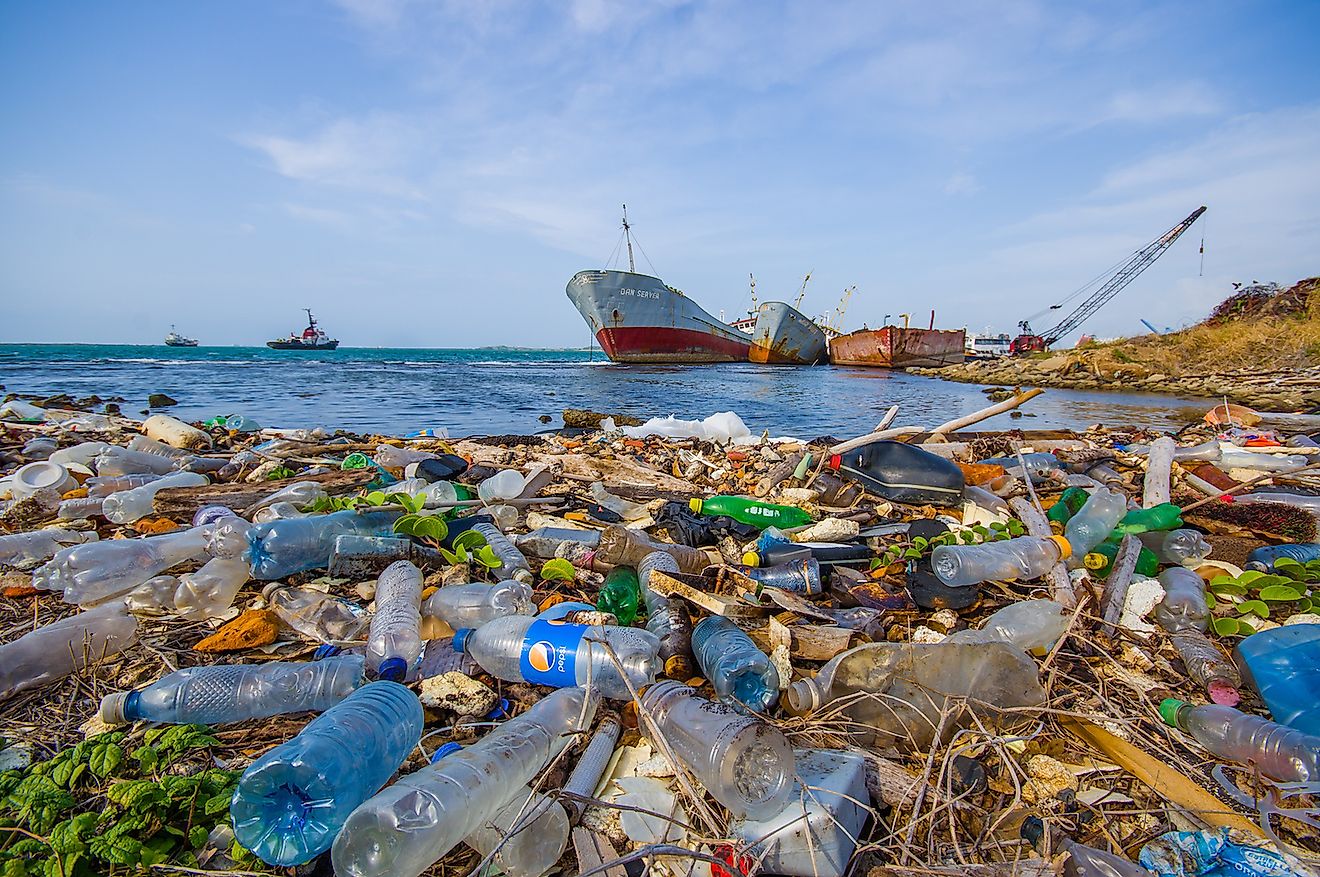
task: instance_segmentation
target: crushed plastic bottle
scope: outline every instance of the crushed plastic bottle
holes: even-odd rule
[[[1064,468],[1063,464],[1053,453],[1043,452],[1029,452],[1021,454],[1021,460],[1016,456],[995,457],[977,461],[983,465],[996,465],[1002,467],[1006,474],[1018,478],[1029,477],[1032,483],[1037,485],[1046,483],[1052,479],[1055,473],[1060,473]]]
[[[502,563],[494,572],[500,579],[513,579],[530,583],[534,582],[535,578],[525,557],[493,523],[480,523],[471,529],[481,534],[486,540],[487,544]]]
[[[1128,498],[1120,492],[1099,487],[1090,497],[1078,512],[1069,519],[1063,532],[1072,552],[1071,559],[1078,567],[1087,553],[1107,538],[1127,512]]]
[[[536,608],[531,586],[515,580],[505,580],[492,585],[478,583],[449,585],[438,589],[423,603],[422,614],[441,619],[454,630],[479,627],[498,618],[515,615],[532,615]]]
[[[1124,858],[1102,850],[1080,844],[1070,838],[1064,837],[1052,844],[1054,853],[1066,852],[1068,856],[1063,864],[1062,877],[1156,877],[1143,867]],[[1029,816],[1021,827],[1021,836],[1034,846],[1040,847],[1045,833],[1044,823],[1037,817]]]
[[[1067,609],[1055,601],[1041,599],[1014,602],[997,611],[988,618],[979,630],[967,629],[953,633],[942,642],[950,643],[1006,642],[1024,651],[1040,653],[1051,648],[1068,628],[1070,619]]]
[[[92,461],[91,466],[99,476],[117,476],[139,474],[149,474],[166,475],[176,470],[178,461],[173,458],[128,449],[108,444]]]
[[[362,684],[364,661],[361,655],[343,655],[312,662],[271,662],[253,665],[201,665],[178,670],[143,688],[106,695],[100,703],[100,718],[109,724],[116,725],[142,720],[156,723],[216,725],[303,711],[323,712],[343,700]]]
[[[780,677],[769,657],[759,650],[746,633],[731,620],[713,614],[694,626],[691,638],[692,648],[702,673],[711,683],[718,697],[725,702],[746,707],[753,711],[764,711],[776,702],[779,695]]]
[[[636,628],[580,625],[521,616],[509,616],[491,621],[479,628],[458,630],[452,642],[456,651],[470,654],[482,669],[499,679],[559,687],[590,685],[606,698],[632,700],[632,691],[653,682],[659,667],[659,640],[649,631]],[[609,657],[605,644],[612,648],[622,667],[622,673]]]
[[[298,572],[325,567],[328,563],[337,536],[347,534],[374,536],[392,536],[392,526],[399,513],[395,511],[373,511],[360,514],[351,510],[320,516],[280,520],[255,526],[246,531],[247,551],[252,577],[261,580],[281,579]]]
[[[416,877],[502,810],[519,787],[528,784],[572,739],[573,733],[589,726],[599,699],[583,689],[565,689],[541,699],[523,714],[502,724],[474,744],[400,779],[355,809],[332,846],[334,872],[345,877]]]
[[[1171,698],[1161,702],[1159,709],[1161,716],[1167,724],[1190,734],[1213,755],[1222,759],[1239,763],[1252,763],[1262,774],[1280,782],[1320,783],[1320,738],[1260,717],[1243,713],[1233,707],[1214,704],[1196,706]]]
[[[97,476],[89,478],[82,485],[88,489],[88,497],[104,498],[121,491],[131,490],[151,483],[165,476],[150,473],[118,476]]]
[[[1320,736],[1320,624],[1292,624],[1251,635],[1239,642],[1234,651],[1234,657],[1248,683],[1256,689],[1275,721],[1314,736]]]
[[[1150,531],[1163,531],[1177,529],[1183,527],[1180,507],[1171,503],[1166,503],[1149,508],[1131,510],[1122,519],[1114,529],[1113,536],[1118,537],[1130,534],[1138,534]]]
[[[647,555],[655,551],[662,551],[670,554],[677,561],[681,571],[685,573],[699,573],[713,562],[711,556],[704,550],[678,544],[660,542],[652,539],[643,531],[616,526],[610,526],[600,533],[596,546],[590,558],[607,565],[636,567]]]
[[[1005,541],[984,543],[979,545],[940,545],[934,549],[931,562],[934,573],[945,585],[952,587],[970,586],[993,580],[1005,581],[1028,580],[1040,577],[1071,554],[1071,548],[1066,538],[1057,536],[1043,537],[1024,536]]]
[[[636,570],[618,565],[607,574],[598,594],[597,609],[614,615],[622,626],[630,626],[637,617],[640,597],[638,576]]]
[[[283,866],[302,864],[329,848],[350,814],[387,782],[420,739],[425,717],[419,700],[409,689],[392,681],[379,681],[365,685],[306,725],[293,739],[270,750],[250,765],[240,778],[230,809],[236,840],[268,864]]]
[[[639,713],[648,717],[658,736],[713,797],[737,816],[763,820],[781,811],[788,803],[794,772],[794,756],[788,741],[778,729],[727,704],[714,702],[699,696],[693,688],[675,681],[666,680],[646,688],[641,697]],[[642,729],[650,736],[652,730],[644,723]]]
[[[1165,592],[1164,598],[1153,610],[1154,617],[1162,628],[1171,633],[1178,633],[1188,630],[1206,631],[1208,627],[1210,614],[1206,597],[1204,580],[1194,572],[1182,567],[1173,567],[1159,574],[1158,579]]]
[[[89,661],[96,662],[124,650],[136,640],[137,621],[121,602],[110,602],[42,626],[7,644],[0,646],[0,700],[4,700],[22,691],[51,683],[83,668]]]
[[[273,582],[263,592],[270,608],[287,627],[308,638],[327,644],[338,644],[356,641],[367,625],[368,620],[361,608],[344,600],[314,589],[288,587]]]
[[[1196,566],[1212,553],[1212,547],[1199,531],[1187,528],[1168,531],[1154,531],[1137,534],[1143,545],[1155,555],[1160,563],[1184,566]]]
[[[1280,545],[1266,545],[1255,548],[1248,555],[1244,566],[1249,569],[1267,571],[1272,570],[1278,560],[1285,558],[1304,564],[1320,559],[1320,543],[1296,543]]]
[[[411,448],[407,448],[384,444],[380,444],[376,448],[373,458],[376,463],[384,467],[394,469],[403,469],[408,465],[437,457],[435,453]]]
[[[693,498],[689,503],[691,510],[700,514],[729,517],[742,523],[760,527],[772,526],[792,528],[810,524],[812,520],[811,515],[801,508],[768,503],[736,496],[717,495],[705,499]]]
[[[32,586],[44,590],[67,592],[70,587],[82,599],[104,598],[128,591],[160,573],[180,563],[205,557],[209,530],[203,526],[146,538],[98,541],[62,549],[47,563],[34,572]]]
[[[639,587],[647,610],[646,629],[660,639],[659,657],[663,661],[664,673],[672,678],[688,679],[695,673],[695,662],[691,646],[692,622],[686,606],[681,600],[660,595],[649,586],[653,571],[671,575],[680,571],[678,565],[671,555],[657,550],[647,555],[638,566]]]
[[[0,564],[23,568],[48,561],[58,552],[67,547],[97,541],[97,533],[93,531],[78,531],[55,528],[49,528],[0,536]]]
[[[424,645],[420,632],[420,609],[423,584],[421,571],[409,561],[403,560],[392,564],[383,571],[378,579],[375,598],[377,609],[371,620],[367,643],[367,668],[381,678],[402,682],[420,658]]]
[[[135,588],[123,597],[123,601],[129,610],[136,614],[161,614],[175,611],[175,593],[178,587],[179,581],[174,575],[161,575],[153,578]]]
[[[113,523],[126,524],[134,522],[152,513],[155,494],[161,490],[171,488],[196,487],[209,484],[209,479],[205,475],[189,472],[176,472],[136,488],[112,494],[105,498],[102,508],[103,515]]]

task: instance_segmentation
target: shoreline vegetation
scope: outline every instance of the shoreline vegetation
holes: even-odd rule
[[[1284,290],[1270,283],[1243,287],[1219,305],[1206,320],[1184,329],[1162,335],[1152,334],[1020,357],[973,361],[943,368],[913,368],[908,372],[958,382],[992,385],[1142,392],[1199,397],[1220,397],[1259,409],[1309,413],[1320,407],[1320,277],[1310,277]]]

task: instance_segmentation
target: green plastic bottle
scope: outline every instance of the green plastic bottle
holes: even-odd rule
[[[694,512],[715,516],[726,516],[743,523],[762,528],[773,526],[784,528],[796,527],[811,523],[811,516],[801,508],[766,503],[735,496],[725,496],[721,495],[704,499],[692,499],[689,505]]]
[[[611,613],[616,616],[621,626],[630,626],[637,618],[640,595],[638,576],[634,568],[617,566],[607,575],[599,593],[596,605],[598,611]]]
[[[1182,527],[1181,508],[1171,503],[1166,503],[1147,509],[1139,509],[1128,512],[1115,528],[1114,533],[1118,535],[1138,534],[1143,532],[1172,530]]]
[[[1069,487],[1063,491],[1058,500],[1046,513],[1046,518],[1050,522],[1051,528],[1056,534],[1062,534],[1064,525],[1084,506],[1089,497],[1087,491],[1079,487]]]
[[[1120,546],[1119,541],[1111,539],[1101,543],[1083,558],[1084,566],[1093,574],[1103,579],[1108,578]],[[1158,572],[1160,564],[1157,556],[1151,551],[1143,546],[1140,550],[1135,570],[1136,574],[1153,578]]]

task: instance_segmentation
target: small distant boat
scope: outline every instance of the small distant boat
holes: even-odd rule
[[[176,347],[197,347],[199,343],[198,339],[189,338],[176,332],[174,325],[171,325],[171,331],[164,337],[164,342],[167,346]]]
[[[925,329],[890,325],[874,330],[864,328],[829,340],[830,362],[836,365],[864,366],[897,369],[912,367],[940,367],[964,362],[965,353],[966,329],[947,331],[933,329],[934,315],[932,311],[931,328]]]
[[[303,308],[308,316],[308,325],[300,335],[292,333],[286,338],[268,341],[267,346],[276,350],[335,350],[339,344],[338,340],[330,337],[320,329],[310,309]]]
[[[749,362],[764,364],[811,365],[828,361],[827,336],[822,328],[799,310],[810,276],[808,272],[793,306],[779,300],[756,304],[755,279],[751,278],[753,309],[749,314],[753,319],[750,331],[752,342],[749,352]]]

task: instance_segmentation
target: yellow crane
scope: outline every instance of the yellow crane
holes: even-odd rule
[[[822,316],[818,322],[821,328],[829,334],[838,335],[844,334],[840,327],[850,299],[856,289],[855,284],[846,288],[841,299],[832,316],[827,317]]]

